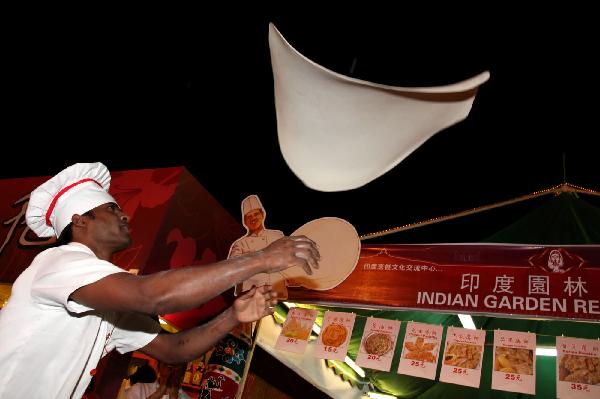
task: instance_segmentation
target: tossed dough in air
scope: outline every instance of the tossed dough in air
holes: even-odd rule
[[[466,118],[472,106],[478,87],[490,77],[487,71],[465,81],[445,86],[412,88],[388,86],[351,78],[331,71],[309,60],[290,46],[272,23],[269,29],[269,41],[274,79],[275,99],[279,144],[284,158],[290,168],[305,185],[313,189],[327,192],[348,190],[360,187],[389,171],[434,134]]]

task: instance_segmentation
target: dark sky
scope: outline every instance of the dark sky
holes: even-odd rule
[[[86,12],[78,18],[48,19],[41,24],[26,17],[9,35],[4,61],[5,96],[1,178],[50,175],[75,162],[103,161],[112,170],[183,165],[237,218],[240,202],[247,194],[259,194],[268,212],[267,226],[289,233],[308,221],[326,215],[348,219],[363,234],[508,199],[567,181],[600,191],[600,156],[597,145],[598,129],[598,25],[587,20],[585,9],[571,13],[557,10],[550,16],[519,10],[487,10],[476,15],[412,10],[357,9],[345,14],[320,12],[309,8],[285,12],[235,9],[219,11],[180,10],[172,13],[154,9],[151,15],[92,17]],[[489,69],[492,78],[480,88],[469,118],[435,135],[391,171],[360,189],[336,193],[321,193],[305,187],[288,168],[278,148],[267,23],[272,21],[292,46],[313,61],[336,72],[377,83],[401,86],[434,86],[455,83]],[[506,211],[498,216],[487,216],[468,226],[454,224],[411,236],[396,235],[387,242],[476,241],[511,221]],[[6,160],[13,152],[21,158],[16,162]],[[525,214],[525,206],[514,214]]]

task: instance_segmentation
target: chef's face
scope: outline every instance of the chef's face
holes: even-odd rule
[[[117,251],[127,248],[131,244],[131,239],[129,229],[129,218],[116,203],[106,203],[95,208],[91,211],[93,216],[88,224],[88,228],[96,241],[108,246]]]
[[[248,212],[244,215],[244,223],[250,231],[255,231],[261,229],[264,218],[262,209],[255,209]]]

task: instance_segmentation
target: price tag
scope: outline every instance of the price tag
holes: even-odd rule
[[[392,361],[400,327],[400,321],[369,317],[366,322],[357,357],[356,364],[363,367],[385,371],[389,371],[391,366]]]
[[[481,366],[483,357],[485,341],[485,331],[481,330],[474,330],[452,327],[448,327],[446,335],[446,340],[440,376],[440,381],[473,387],[479,387],[481,376]]]
[[[346,356],[355,320],[355,314],[351,313],[326,311],[324,316],[320,334],[316,344],[314,355],[319,358],[343,361]]]
[[[599,369],[600,371],[600,341],[584,339],[564,337],[556,337],[557,358],[556,363],[557,387],[557,398],[600,398],[600,384],[589,384],[590,381],[595,381]]]
[[[299,308],[295,307],[289,310],[288,314],[276,343],[275,348],[286,351],[297,353],[304,353],[317,316],[317,310]]]
[[[436,376],[438,357],[443,331],[443,327],[438,325],[434,325],[412,322],[407,323],[407,325],[398,370],[398,374],[405,374],[434,380]]]
[[[535,395],[535,370],[536,358],[535,354],[536,342],[536,335],[531,333],[497,330],[494,333],[494,341],[492,383],[492,389],[523,393]]]

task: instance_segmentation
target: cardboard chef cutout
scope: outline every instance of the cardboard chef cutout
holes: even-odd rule
[[[284,236],[283,232],[279,230],[266,229],[264,222],[266,218],[266,212],[262,205],[260,200],[257,195],[250,195],[241,202],[241,208],[242,222],[247,231],[247,234],[237,240],[231,245],[228,258],[234,258],[249,252],[254,252],[262,249],[278,239]],[[251,289],[253,285],[258,287],[267,284],[273,285],[268,274],[264,273],[259,273],[243,283],[241,289],[236,286],[236,294]],[[274,285],[273,289],[278,292],[284,290],[284,287],[275,287]]]
[[[311,61],[298,52],[288,43],[271,23],[269,29],[269,42],[274,80],[275,101],[279,144],[283,157],[294,174],[307,186],[313,189],[327,192],[348,190],[360,187],[382,175],[394,167],[434,134],[466,118],[469,113],[479,86],[489,79],[487,71],[465,81],[445,86],[408,88],[383,85],[348,77],[329,70]]]
[[[292,233],[292,236],[304,235],[317,243],[321,257],[318,269],[314,269],[312,275],[308,275],[300,265],[275,273],[259,273],[243,283],[241,287],[236,287],[236,294],[249,289],[254,285],[258,287],[269,283],[278,294],[279,299],[287,299],[287,286],[299,286],[316,290],[328,290],[338,285],[350,275],[358,261],[360,253],[360,239],[354,227],[343,219],[331,217],[325,217],[308,222]],[[262,249],[285,235],[279,230],[266,229],[264,222],[266,218],[266,211],[257,195],[250,195],[242,201],[241,208],[243,224],[248,232],[231,245],[228,258],[232,258]]]

